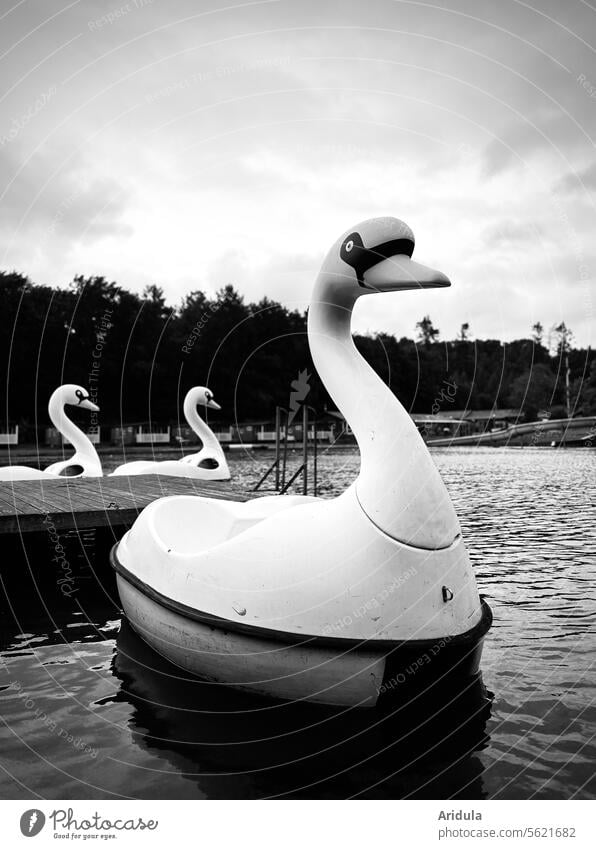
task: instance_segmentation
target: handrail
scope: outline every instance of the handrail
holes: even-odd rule
[[[276,479],[278,476],[279,462],[277,458],[270,467],[266,471],[258,482],[253,488],[253,491],[258,491],[260,487],[268,477],[275,468],[276,470]],[[277,483],[276,485],[276,492],[277,490]]]
[[[301,473],[306,471],[304,463],[298,469],[291,477],[288,481],[282,488],[280,491],[280,494],[284,495],[295,480],[296,480]],[[302,494],[307,494],[304,490]]]
[[[266,470],[252,490],[257,491],[275,470],[275,491],[284,495],[302,473],[302,491],[304,495],[308,495],[309,475],[309,456],[310,414],[312,410],[313,440],[312,490],[316,497],[318,486],[318,443],[316,410],[305,403],[302,407],[302,462],[298,469],[287,479],[288,442],[289,432],[289,412],[285,407],[276,406],[275,423],[275,460]]]

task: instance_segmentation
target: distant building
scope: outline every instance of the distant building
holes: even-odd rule
[[[523,420],[524,414],[515,409],[474,410],[466,409],[443,411],[436,413],[411,413],[411,418],[424,439],[473,435],[477,433],[488,433],[505,429]],[[110,443],[118,445],[188,445],[198,442],[196,434],[186,425],[143,422],[112,427],[110,431]],[[275,417],[266,419],[243,421],[231,425],[215,422],[211,423],[212,431],[223,445],[263,445],[275,443],[276,436]],[[340,411],[325,410],[316,418],[316,435],[319,442],[331,445],[355,445],[354,434]],[[302,443],[302,416],[298,415],[286,430],[288,443]],[[45,443],[53,447],[63,444],[60,433],[55,428],[45,428]],[[0,434],[0,444],[10,442],[14,445],[18,439],[18,429],[14,428],[9,434]],[[96,444],[100,442],[99,428],[87,430],[91,441]],[[309,440],[315,439],[315,424],[311,416],[309,423]],[[280,439],[285,440],[286,427],[282,417]]]
[[[473,432],[473,423],[462,417],[458,417],[454,414],[409,414],[424,438],[429,438],[447,436],[463,436]]]
[[[459,410],[451,411],[446,415],[461,419],[470,424],[470,429],[468,432],[473,433],[505,429],[511,425],[520,423],[526,416],[518,409],[499,409],[493,408],[486,410]],[[458,435],[464,435],[463,432]]]
[[[61,447],[65,444],[69,444],[68,440],[66,440],[59,430],[54,427],[46,427],[44,430],[44,441],[47,446],[52,447]],[[92,444],[97,445],[101,443],[101,429],[97,426],[82,429]]]
[[[146,444],[150,445],[159,444],[169,444],[171,439],[171,429],[169,425],[161,425],[154,423],[138,423],[140,424],[123,425],[111,428],[111,442],[117,445],[123,445]]]
[[[519,410],[507,409],[472,410],[456,410],[442,411],[436,414],[430,413],[410,413],[411,418],[425,439],[436,438],[446,436],[464,436],[480,432],[504,429],[523,420],[524,416]],[[345,434],[352,434],[341,413],[333,411],[327,414],[343,422],[346,428]]]
[[[11,425],[6,425],[0,432],[0,445],[17,445],[19,441],[19,424],[13,424]]]
[[[274,442],[276,438],[276,428],[274,419],[265,419],[240,423],[223,428],[213,425],[213,432],[221,443],[234,443],[239,442],[248,444]],[[340,431],[340,426],[336,421],[322,420],[317,419],[316,430],[318,441],[334,441],[335,433]],[[302,441],[302,419],[299,418],[287,428],[287,436],[288,442]],[[309,425],[309,438],[314,439],[315,425],[311,418]],[[286,431],[285,425],[282,420],[280,431],[280,438],[284,440]]]

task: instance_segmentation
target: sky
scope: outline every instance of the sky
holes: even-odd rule
[[[192,289],[212,292],[230,282],[250,301],[266,296],[305,310],[322,258],[341,233],[365,218],[390,214],[407,222],[417,236],[414,258],[448,274],[453,288],[361,298],[354,316],[354,330],[414,336],[416,321],[428,313],[444,338],[454,338],[463,322],[469,322],[473,338],[526,338],[537,320],[548,330],[564,319],[580,346],[596,343],[595,321],[596,57],[596,2],[448,0],[433,3],[408,0],[261,0],[249,3],[215,0],[70,0],[0,0],[0,269],[22,271],[41,284],[66,285],[76,275],[102,275],[136,291],[157,283],[173,305]]]

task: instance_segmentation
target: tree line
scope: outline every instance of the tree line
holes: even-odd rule
[[[33,428],[47,423],[47,399],[59,383],[77,383],[91,390],[101,408],[100,424],[177,421],[185,391],[194,384],[208,385],[223,408],[217,418],[226,423],[271,419],[276,405],[287,406],[292,383],[306,368],[310,387],[308,401],[320,414],[335,407],[317,376],[307,346],[306,315],[267,298],[250,303],[230,284],[211,297],[201,290],[192,291],[176,306],[167,305],[162,289],[152,284],[139,295],[101,277],[78,277],[66,288],[35,284],[18,272],[0,272],[0,360],[3,421]],[[494,339],[472,339],[469,323],[463,323],[456,339],[444,340],[428,315],[417,322],[414,339],[384,333],[354,336],[358,349],[410,412],[430,413],[446,380],[453,389],[451,409],[521,408],[527,421],[545,416],[596,414],[596,357],[592,351],[574,347],[571,331],[561,323],[547,339],[539,322],[526,338],[504,343]]]

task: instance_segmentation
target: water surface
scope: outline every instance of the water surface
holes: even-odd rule
[[[191,679],[156,655],[123,623],[114,581],[104,556],[110,541],[100,534],[62,537],[63,557],[59,557],[48,539],[26,536],[6,548],[1,570],[0,679],[0,798],[260,798],[264,797],[593,798],[596,793],[596,683],[593,669],[596,609],[595,505],[596,453],[585,450],[511,449],[450,449],[433,452],[458,511],[480,588],[494,611],[494,624],[486,639],[482,663],[484,686],[474,686],[438,715],[420,706],[397,722],[382,723],[349,711],[328,711],[303,705],[281,705],[231,693]],[[328,496],[343,490],[356,476],[359,457],[351,451],[321,457],[319,468],[321,494]],[[270,454],[238,455],[230,460],[237,482],[255,482],[271,459]],[[71,594],[64,595],[65,561]]]

